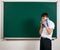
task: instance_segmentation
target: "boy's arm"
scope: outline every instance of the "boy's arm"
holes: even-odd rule
[[[54,30],[53,29],[46,26],[45,27],[47,31],[49,35],[50,34],[52,34],[50,33]]]
[[[39,32],[41,36],[42,32],[42,26],[41,24]]]

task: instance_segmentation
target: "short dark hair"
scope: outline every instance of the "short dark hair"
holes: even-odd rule
[[[44,16],[48,17],[48,13],[44,13],[40,16],[42,17],[46,17]]]

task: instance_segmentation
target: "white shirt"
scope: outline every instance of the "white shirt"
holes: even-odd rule
[[[53,30],[50,34],[47,33],[46,28],[43,28],[43,30],[41,36],[42,37],[43,37],[47,38],[52,39]],[[49,18],[48,21],[49,28],[52,28],[54,30],[55,25],[54,24]]]

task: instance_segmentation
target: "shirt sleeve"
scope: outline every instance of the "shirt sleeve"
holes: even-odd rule
[[[50,28],[54,29],[55,27],[54,23],[53,22],[49,22],[49,28]]]

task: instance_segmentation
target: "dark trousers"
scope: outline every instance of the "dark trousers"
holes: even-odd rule
[[[50,39],[41,37],[40,44],[40,50],[52,50],[51,40]]]

